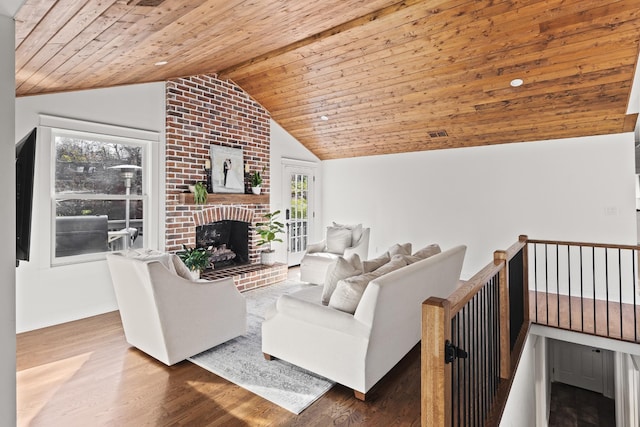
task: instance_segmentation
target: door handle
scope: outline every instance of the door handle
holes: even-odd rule
[[[286,209],[285,212],[285,219],[288,220],[290,219],[290,209]]]

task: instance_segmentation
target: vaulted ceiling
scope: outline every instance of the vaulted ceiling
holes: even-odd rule
[[[319,1],[273,0],[26,0],[16,16],[16,96],[21,96],[156,81],[209,72],[233,80],[269,111],[274,119],[321,159],[326,159],[626,132],[634,130],[638,114],[627,114],[640,43],[640,3],[636,0],[402,0],[327,0]],[[521,87],[509,86],[512,79],[522,79]]]

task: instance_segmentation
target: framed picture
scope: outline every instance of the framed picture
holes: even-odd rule
[[[214,145],[210,145],[212,189],[214,193],[244,193],[244,175],[243,152],[242,148],[233,148]]]

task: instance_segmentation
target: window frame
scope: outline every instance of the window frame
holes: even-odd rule
[[[46,189],[48,213],[49,263],[52,267],[57,266],[104,260],[109,251],[61,257],[56,257],[55,251],[56,239],[56,202],[60,200],[140,200],[143,204],[143,216],[142,220],[144,232],[142,236],[144,247],[153,247],[158,245],[158,239],[152,237],[158,226],[157,202],[160,197],[158,185],[154,183],[153,177],[158,175],[158,163],[160,134],[156,132],[77,120],[41,115],[40,120],[40,142],[42,149],[43,160],[41,164],[46,164],[46,171],[42,174],[47,177]],[[142,148],[141,194],[132,194],[128,196],[124,194],[92,194],[84,193],[74,194],[56,193],[55,163],[56,159],[56,146],[55,141],[57,136],[92,139],[98,141],[108,143],[116,143],[137,146]]]

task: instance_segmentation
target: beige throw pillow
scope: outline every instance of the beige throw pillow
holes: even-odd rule
[[[429,257],[437,254],[441,252],[441,247],[437,244],[431,244],[415,252],[413,255],[414,256],[421,259],[425,259]]]
[[[351,230],[345,228],[331,227],[327,227],[327,233],[326,240],[327,252],[341,255],[344,253],[345,249],[351,246],[352,236]]]
[[[362,261],[363,271],[364,273],[368,273],[376,270],[376,269],[389,262],[391,258],[390,257],[388,252],[385,252],[384,254],[376,258],[370,260]]]
[[[403,244],[396,244],[391,247],[390,247],[388,251],[390,256],[392,257],[397,254],[404,255],[411,255],[411,251],[412,247],[411,243],[405,243]]]
[[[329,306],[338,310],[354,314],[361,299],[370,281],[385,274],[399,269],[408,264],[402,256],[396,256],[389,262],[372,272],[344,279],[337,282],[335,290],[331,296]]]
[[[358,255],[355,254],[347,259],[341,256],[337,258],[333,268],[329,268],[325,279],[321,301],[323,305],[327,305],[329,303],[331,296],[335,290],[337,284],[340,280],[357,275],[362,274],[362,264]]]
[[[331,297],[329,303],[329,307],[352,314],[354,313],[361,298],[369,282],[379,276],[375,272],[371,272],[364,274],[355,276],[338,281],[336,288]]]

